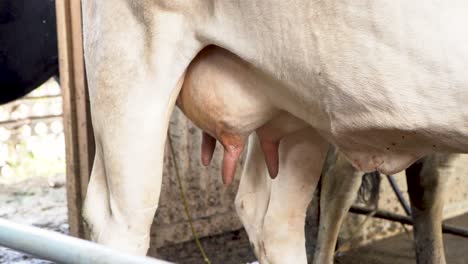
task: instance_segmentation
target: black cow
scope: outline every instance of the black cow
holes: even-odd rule
[[[23,96],[34,89],[53,76],[58,74],[58,56],[56,23],[55,0],[0,0],[0,104],[14,100]]]

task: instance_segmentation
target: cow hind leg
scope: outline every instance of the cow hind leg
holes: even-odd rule
[[[362,177],[357,173],[355,168],[349,163],[343,155],[339,154],[334,150],[329,156],[326,167],[323,172],[322,179],[322,186],[320,197],[320,209],[319,232],[317,240],[316,250],[314,256],[314,263],[333,263],[335,249],[341,225],[351,206],[355,200],[360,186]]]
[[[415,163],[406,170],[406,176],[409,194],[411,203],[412,215],[414,223],[414,234],[417,263],[436,263],[440,264],[446,263],[444,253],[442,231],[442,225],[444,194],[444,186],[443,179],[439,176],[441,168],[447,164],[448,158],[447,156],[437,154],[429,156]]]
[[[118,1],[112,2],[83,0],[83,19],[85,58],[89,85],[92,118],[97,150],[92,173],[84,206],[84,217],[89,226],[92,239],[97,242],[127,252],[141,255],[146,253],[149,246],[149,232],[158,203],[161,186],[163,156],[169,118],[181,85],[185,69],[199,49],[194,49],[194,42],[169,38],[167,34],[168,27],[150,20],[153,16],[149,16],[145,8],[135,6],[148,2],[136,2]],[[183,23],[174,23],[180,27]],[[170,28],[175,31],[183,30]]]
[[[312,198],[319,179],[328,146],[324,140],[311,129],[307,129],[290,135],[282,139],[279,150],[279,168],[278,177],[272,183],[268,208],[264,218],[260,253],[266,261],[265,263],[277,264],[278,263],[307,263],[304,228],[307,208]]]

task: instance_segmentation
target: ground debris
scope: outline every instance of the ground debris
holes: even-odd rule
[[[65,178],[63,174],[62,176],[53,177],[53,179],[41,178],[32,178],[22,182],[8,185],[0,184],[0,217],[18,223],[31,225],[64,234],[68,234],[67,208],[66,205]],[[51,264],[52,262],[36,258],[27,254],[19,252],[6,248],[0,246],[0,263],[5,264]],[[50,182],[56,183],[51,186]]]

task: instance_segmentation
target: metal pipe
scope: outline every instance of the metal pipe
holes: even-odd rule
[[[374,217],[391,221],[399,222],[404,224],[413,225],[413,219],[408,216],[404,216],[393,213],[386,211],[381,210],[377,210],[373,216]],[[442,231],[443,233],[455,235],[463,237],[468,238],[468,230],[451,225],[442,223]],[[361,206],[354,205],[350,209],[351,213],[367,215],[373,212],[374,210]]]
[[[25,118],[9,120],[5,121],[0,121],[0,126],[10,126],[8,127],[14,126],[18,126],[32,123],[34,121],[42,121],[46,120],[62,118],[63,117],[62,114],[58,114],[60,115],[53,115],[37,116],[33,116]]]
[[[45,259],[59,263],[70,264],[126,264],[130,263],[153,264],[168,264],[168,262],[146,257],[134,256],[122,253],[101,245],[96,244],[91,242],[30,226],[16,224],[6,220],[0,219],[0,245]]]
[[[401,223],[410,225],[414,224],[412,218],[408,216],[404,216],[393,213],[386,211],[381,210],[377,210],[373,215],[373,217],[387,220],[392,221],[400,222]],[[374,212],[374,210],[372,209],[361,206],[353,205],[349,210],[351,213],[367,215]]]
[[[392,175],[387,175],[387,178],[391,186],[397,197],[405,212],[408,216],[411,216],[411,209],[408,203],[405,199],[401,191],[398,186],[398,185],[396,181]]]

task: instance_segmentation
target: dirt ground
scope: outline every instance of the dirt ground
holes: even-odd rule
[[[28,224],[66,234],[68,231],[64,182],[64,176],[49,179],[43,178],[34,178],[27,181],[11,185],[0,185],[0,217],[20,223]],[[406,264],[415,263],[411,237],[403,234],[382,240],[367,246],[352,250],[336,257],[335,263],[346,264]],[[202,238],[201,241],[207,253],[213,264],[237,264],[252,263],[256,260],[250,248],[246,234],[243,230],[239,230],[219,235]],[[195,264],[204,263],[193,241],[159,249],[158,253],[161,258],[179,263]],[[468,264],[468,258],[466,254],[468,250],[468,239],[449,235],[444,235],[446,255],[449,264]],[[51,262],[36,259],[30,256],[0,247],[0,263],[29,264],[50,264]],[[462,227],[468,228],[468,214],[447,221],[450,223]],[[306,228],[306,233],[310,239],[317,230],[309,223]],[[309,242],[307,247],[310,259],[314,250],[309,238]]]
[[[412,264],[416,263],[413,249],[412,238],[406,234],[403,234],[386,239],[341,254],[335,258],[335,263],[340,264]],[[234,232],[202,239],[201,241],[209,258],[213,263],[236,264],[249,262],[253,262],[255,258],[249,247],[248,240],[245,231],[234,231]],[[179,263],[194,264],[202,264],[204,263],[194,242],[189,242],[175,246],[160,248],[160,256],[165,259]],[[464,238],[452,235],[444,235],[445,251],[448,264],[468,264],[468,238]],[[468,228],[468,214],[466,214],[446,221],[449,223],[461,227]],[[312,263],[313,245],[307,247],[309,263]],[[305,233],[310,235],[314,231],[310,229]]]
[[[244,230],[237,230],[219,235],[201,238],[200,241],[208,257],[213,264],[232,264],[255,263],[256,259],[252,250],[251,250],[247,235]],[[169,246],[158,249],[158,257],[172,262],[184,264],[202,264],[204,263],[200,253],[194,241],[184,243],[173,246]],[[307,223],[306,226],[306,234],[312,234],[316,233],[316,229],[311,224]],[[307,246],[309,258],[311,258],[314,248],[312,244],[309,240]]]
[[[32,178],[23,182],[7,185],[0,185],[0,218],[6,219],[19,223],[31,225],[67,234],[68,232],[66,198],[64,185],[65,181],[65,176],[58,176],[50,179],[40,177],[36,178]],[[30,256],[4,248],[0,247],[0,263],[31,264],[45,264],[50,262],[36,259]]]

